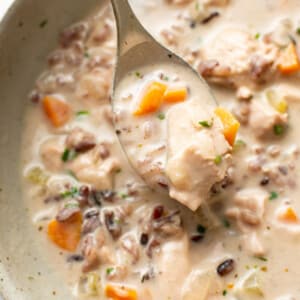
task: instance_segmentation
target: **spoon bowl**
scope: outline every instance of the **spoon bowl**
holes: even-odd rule
[[[127,75],[141,69],[158,69],[162,66],[174,70],[174,74],[184,78],[188,82],[193,82],[193,90],[194,94],[202,95],[201,100],[204,106],[209,107],[216,107],[216,101],[209,87],[204,79],[185,61],[177,55],[163,46],[150,35],[141,24],[132,10],[127,0],[111,0],[116,21],[117,29],[117,61],[114,76],[112,96],[112,106],[115,116],[118,115],[118,96],[116,92],[122,81]],[[131,164],[135,170],[146,182],[150,186],[155,189],[162,190],[161,185],[153,184],[157,181],[149,180],[143,175],[140,170],[136,155],[130,152],[129,148],[131,144],[128,140],[122,133],[122,129],[116,116],[115,119],[115,126],[121,145]],[[132,131],[140,131],[141,129],[134,125]],[[132,125],[136,117],[132,115]]]

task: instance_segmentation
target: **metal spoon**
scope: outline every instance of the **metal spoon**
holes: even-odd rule
[[[115,93],[119,84],[129,72],[133,72],[147,66],[151,66],[168,65],[173,66],[180,70],[180,74],[184,74],[197,85],[196,91],[200,91],[201,95],[206,95],[201,100],[203,104],[209,107],[217,105],[209,87],[203,78],[186,62],[181,58],[163,46],[152,37],[143,27],[133,12],[127,0],[111,0],[116,21],[117,29],[117,61],[114,76],[112,99],[112,103],[113,111],[116,112],[115,109],[116,100]],[[130,162],[139,175],[141,174],[135,157],[127,155]],[[119,138],[120,142],[126,154],[129,154],[127,147],[120,133]],[[147,183],[153,187],[153,184],[151,184],[144,178]],[[117,127],[116,121],[114,126]]]

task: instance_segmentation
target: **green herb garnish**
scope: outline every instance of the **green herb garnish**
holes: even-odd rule
[[[141,78],[143,77],[141,73],[137,71],[134,73],[136,77]]]
[[[274,134],[278,136],[283,134],[284,133],[284,129],[283,125],[277,124],[273,127]]]
[[[124,193],[120,193],[120,197],[123,199],[124,199],[128,198],[128,194]]]
[[[167,81],[169,81],[169,77],[165,75],[163,75],[162,80]]]
[[[39,25],[40,28],[44,28],[48,23],[48,21],[46,18],[45,20],[41,21]]]
[[[206,232],[207,228],[200,224],[198,224],[197,227],[197,232],[200,234],[204,234]]]
[[[213,120],[210,121],[210,122],[206,120],[202,120],[204,121],[200,121],[197,123],[203,127],[207,128],[211,128],[213,124]]]
[[[261,35],[260,33],[256,33],[255,35],[255,39],[259,39]]]
[[[300,28],[299,26],[296,30],[296,32],[299,36],[300,34]]]
[[[278,198],[278,193],[274,191],[271,191],[269,196],[269,200],[273,200]]]
[[[71,189],[61,193],[60,196],[64,198],[71,197],[73,197],[77,195],[78,193],[78,188],[76,187],[72,187]]]
[[[75,151],[71,149],[71,150],[67,148],[66,148],[63,153],[61,157],[62,161],[66,162],[71,160],[75,158],[77,154],[76,151]]]
[[[157,116],[159,120],[164,120],[165,118],[165,114],[162,112],[160,112]]]
[[[215,164],[218,165],[222,163],[222,156],[221,155],[217,155],[214,160]]]
[[[225,296],[227,295],[227,290],[223,290],[222,295]]]
[[[85,52],[84,53],[84,57],[89,58],[90,56],[90,55],[87,51]]]
[[[76,116],[78,116],[89,115],[89,111],[84,110],[76,112]]]
[[[112,268],[107,268],[106,270],[106,274],[109,275],[113,273],[114,272],[114,268],[110,267]]]
[[[262,256],[256,256],[254,257],[262,261],[267,262],[268,260],[268,259]]]

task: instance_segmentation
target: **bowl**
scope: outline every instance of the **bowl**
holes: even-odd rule
[[[28,93],[32,88],[37,77],[46,66],[45,62],[48,53],[56,47],[58,33],[61,29],[85,16],[105,1],[93,0],[76,1],[70,0],[20,0],[14,2],[0,24],[0,101],[1,105],[0,114],[0,292],[4,300],[74,299],[67,285],[62,283],[57,265],[51,264],[45,255],[46,242],[31,223],[30,214],[22,197],[21,174],[21,155],[23,119],[26,109],[29,104]]]

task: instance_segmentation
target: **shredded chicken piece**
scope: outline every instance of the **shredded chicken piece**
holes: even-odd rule
[[[200,63],[198,67],[199,72],[207,79],[214,82],[236,87],[249,85],[249,81],[255,84],[264,83],[274,76],[276,70],[275,66],[279,55],[279,49],[274,45],[257,40],[254,36],[247,32],[242,30],[232,29],[227,29],[216,35],[216,36],[206,47],[201,50],[202,61]],[[219,60],[221,56],[223,60]]]
[[[95,189],[99,190],[108,189],[112,189],[113,179],[116,170],[120,168],[119,161],[115,158],[109,158],[103,159],[103,145],[100,144],[93,149],[76,157],[74,160],[69,162],[69,169],[74,172],[77,178],[81,181],[91,184]]]
[[[249,188],[237,192],[233,200],[234,206],[227,209],[226,213],[227,217],[236,219],[238,225],[243,231],[247,231],[248,229],[262,224],[265,211],[265,206],[267,201],[269,197],[268,193],[263,190],[259,188]]]
[[[203,106],[197,101],[191,101],[175,106],[169,111],[168,120],[168,158],[166,168],[166,174],[170,182],[170,186],[169,195],[194,211],[204,202],[208,199],[212,186],[217,182],[221,181],[226,176],[226,172],[229,166],[230,158],[229,152],[231,148],[225,139],[222,131],[222,127],[217,118],[214,121],[211,128],[202,128],[199,124],[199,120],[211,120],[213,116],[203,109]],[[219,165],[215,163],[215,158],[221,156],[223,161]]]

